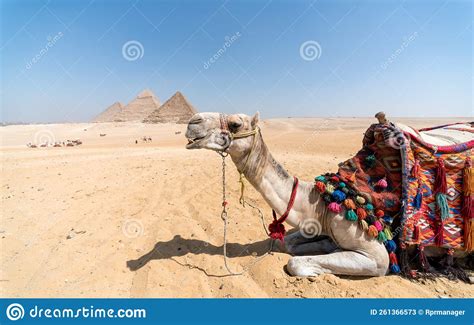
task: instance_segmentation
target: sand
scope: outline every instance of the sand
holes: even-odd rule
[[[127,123],[119,124],[108,123],[66,124],[10,126],[0,128],[2,172],[1,184],[2,212],[0,230],[0,297],[474,297],[474,286],[442,279],[432,281],[412,282],[397,276],[374,278],[343,277],[326,275],[310,278],[289,277],[284,270],[290,255],[276,252],[257,263],[244,275],[232,277],[215,277],[226,274],[222,258],[223,229],[220,217],[221,181],[221,158],[215,153],[202,150],[185,150],[184,125]],[[308,180],[321,173],[336,170],[338,162],[345,160],[359,150],[363,132],[374,119],[275,119],[261,122],[263,136],[273,154],[291,173]],[[265,252],[269,244],[255,211],[238,205],[238,174],[229,159],[228,180],[230,208],[229,250],[231,267],[237,271]],[[52,137],[57,141],[80,138],[84,144],[79,147],[49,148],[26,148],[25,143]],[[267,224],[271,219],[270,209],[256,191],[249,186],[246,195],[263,209]],[[452,120],[419,119],[408,122],[415,127],[441,124]],[[151,136],[154,142],[134,144],[143,136]]]

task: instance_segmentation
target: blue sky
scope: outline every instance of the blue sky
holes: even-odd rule
[[[306,1],[263,0],[259,1],[110,1],[96,0],[74,1],[25,1],[1,0],[1,121],[6,122],[42,122],[87,121],[117,100],[125,104],[145,88],[151,88],[163,103],[177,90],[181,90],[199,111],[241,112],[251,114],[258,109],[264,118],[294,116],[372,116],[376,111],[383,110],[391,116],[473,116],[473,109],[472,2],[468,1]],[[123,50],[126,43],[137,44],[138,56]]]

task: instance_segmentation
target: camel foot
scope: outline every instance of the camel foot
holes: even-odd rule
[[[351,251],[342,251],[325,255],[307,256],[296,256],[291,258],[287,265],[287,270],[290,274],[290,275],[303,277],[314,276],[327,273],[331,274],[344,275],[369,276],[384,276],[387,270],[387,266],[378,266],[374,259],[368,257],[357,252]]]

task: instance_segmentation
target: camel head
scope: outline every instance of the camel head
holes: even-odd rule
[[[211,112],[213,113],[197,113],[190,119],[185,136],[188,140],[187,149],[207,149],[217,151],[238,151],[242,152],[251,147],[252,143],[252,137],[242,137],[235,136],[255,129],[259,120],[259,114],[258,112],[252,117],[242,114],[225,115]]]

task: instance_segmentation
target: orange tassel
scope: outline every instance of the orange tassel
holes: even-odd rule
[[[352,209],[352,210],[356,209],[356,206],[353,200],[351,199],[345,199],[344,202],[345,207],[348,209]]]
[[[369,236],[374,237],[374,238],[378,236],[378,231],[377,229],[374,225],[370,225],[368,229],[368,232]]]
[[[474,167],[473,169],[471,158],[467,157],[465,165],[463,172],[463,208],[462,212],[464,220],[464,246],[466,251],[472,251],[474,248]]]
[[[350,176],[349,180],[354,183],[356,182],[356,176],[357,170]]]
[[[357,208],[356,213],[359,219],[360,220],[364,220],[367,216],[367,215],[366,211],[362,208]]]
[[[415,159],[415,162],[412,168],[411,172],[411,176],[414,178],[418,178],[419,177],[420,165],[420,164],[418,160],[419,159]]]

